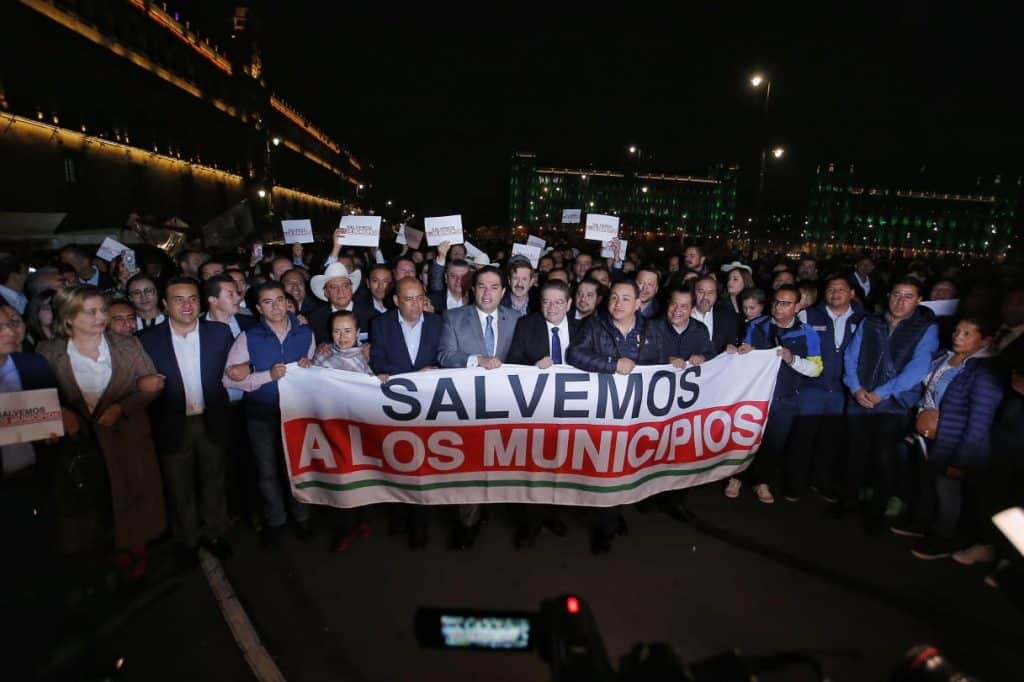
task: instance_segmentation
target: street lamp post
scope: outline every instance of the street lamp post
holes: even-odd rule
[[[761,111],[761,147],[760,162],[757,191],[755,198],[755,212],[758,228],[763,230],[763,199],[768,151],[767,140],[767,116],[771,85],[771,81],[761,73],[756,73],[750,79],[751,86],[758,90],[764,85],[764,94]]]

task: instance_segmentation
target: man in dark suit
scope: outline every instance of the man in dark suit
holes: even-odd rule
[[[435,313],[443,314],[446,310],[468,305],[471,301],[469,289],[470,273],[470,264],[464,260],[453,260],[444,271],[444,287],[439,289],[434,288],[428,293]]]
[[[70,244],[63,247],[59,253],[60,261],[74,269],[80,284],[91,284],[103,290],[113,288],[113,282],[107,274],[99,270],[92,262],[92,254],[83,247],[75,244]]]
[[[715,356],[721,354],[728,345],[735,345],[739,343],[739,320],[731,305],[718,305],[718,281],[712,276],[706,275],[697,279],[694,284],[695,305],[690,317],[703,323],[708,328]]]
[[[504,280],[500,271],[492,266],[486,266],[475,272],[473,290],[475,303],[446,311],[444,315],[438,354],[438,365],[448,368],[472,368],[479,367],[490,370],[500,367],[508,355],[519,314],[499,305],[504,293]],[[460,550],[472,547],[478,532],[481,515],[480,505],[458,505],[459,524],[454,545]]]
[[[183,548],[181,560],[185,566],[194,565],[200,542],[218,557],[225,558],[232,552],[222,537],[228,526],[225,477],[226,465],[225,425],[229,418],[229,397],[221,381],[233,339],[230,328],[222,323],[200,320],[199,282],[189,277],[175,277],[170,280],[165,290],[164,304],[168,321],[139,333],[139,339],[158,372],[165,377],[165,390],[150,406],[154,438],[168,495],[173,531]]]
[[[560,280],[549,280],[540,289],[540,312],[521,317],[517,322],[506,362],[513,364],[533,365],[542,369],[565,364],[565,354],[577,331],[579,323],[567,315],[571,299],[568,285]],[[517,548],[533,547],[543,525],[561,538],[567,531],[565,523],[559,518],[556,507],[548,505],[525,504],[516,506],[517,528],[514,543]]]
[[[311,289],[316,297],[329,303],[311,312],[307,318],[318,345],[331,342],[330,317],[333,312],[347,310],[354,312],[360,330],[370,330],[371,320],[378,315],[371,305],[363,301],[354,301],[354,293],[359,287],[361,280],[361,272],[357,269],[347,270],[343,263],[337,262],[328,266],[323,275],[317,275],[312,278]],[[360,338],[361,343],[367,339]]]
[[[869,314],[875,311],[879,303],[884,301],[885,295],[883,284],[878,276],[874,274],[875,265],[870,258],[864,257],[857,262],[853,274],[854,290],[865,310]]]
[[[441,315],[424,311],[425,298],[423,284],[413,276],[400,280],[392,298],[396,309],[374,318],[371,324],[373,343],[371,347],[370,364],[375,374],[394,375],[435,368],[442,325]],[[412,549],[421,549],[427,546],[430,508],[422,505],[405,505],[407,513],[405,520],[392,515],[392,520],[401,526],[407,519],[409,528],[409,544]]]
[[[423,311],[425,297],[422,284],[415,278],[406,278],[398,283],[393,299],[396,309],[372,319],[371,326],[374,343],[371,349],[370,363],[374,373],[392,375],[436,367],[442,324],[442,316]]]

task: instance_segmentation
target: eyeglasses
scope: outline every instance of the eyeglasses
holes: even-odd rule
[[[144,296],[154,295],[156,293],[156,289],[152,287],[147,287],[147,288],[130,291],[128,294],[130,298],[138,298]]]
[[[22,327],[23,321],[19,319],[4,323],[0,323],[0,331],[8,330],[11,331],[16,331]]]

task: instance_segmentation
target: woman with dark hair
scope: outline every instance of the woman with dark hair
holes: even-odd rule
[[[52,303],[55,293],[53,289],[48,289],[31,298],[25,313],[25,322],[28,333],[26,337],[26,344],[34,348],[42,342],[55,337],[52,331],[53,313]]]
[[[117,563],[126,578],[134,580],[143,577],[146,567],[146,544],[163,532],[166,522],[162,482],[154,448],[146,407],[163,389],[163,377],[156,374],[152,361],[136,338],[106,333],[107,301],[101,290],[88,284],[62,289],[54,298],[54,338],[39,344],[38,351],[49,363],[56,377],[62,406],[71,411],[75,418],[71,431],[79,434],[79,448],[98,448],[105,464],[110,487],[115,548],[119,551]]]
[[[990,457],[990,433],[1004,392],[993,363],[994,354],[990,348],[997,326],[993,320],[969,316],[960,318],[953,333],[952,348],[935,359],[924,381],[925,390],[919,406],[914,429],[921,458],[918,463],[920,484],[919,493],[910,522],[891,526],[893,533],[920,538],[911,551],[920,559],[945,558],[958,549],[959,529],[977,525],[975,490]]]

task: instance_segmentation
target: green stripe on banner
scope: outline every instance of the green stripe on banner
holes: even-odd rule
[[[364,480],[346,484],[336,484],[319,481],[307,481],[295,484],[296,489],[321,488],[333,491],[346,491],[375,486],[385,486],[412,491],[426,491],[444,488],[477,487],[543,487],[573,489],[590,492],[609,493],[619,492],[633,489],[651,480],[666,476],[690,476],[728,465],[743,464],[755,456],[751,454],[741,459],[729,459],[704,468],[687,470],[672,470],[653,473],[632,483],[610,486],[596,486],[573,482],[539,481],[508,479],[491,481],[479,480],[456,481],[427,484],[404,483],[375,479]]]

